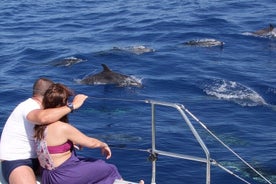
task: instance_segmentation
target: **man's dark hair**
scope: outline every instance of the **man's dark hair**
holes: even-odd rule
[[[47,90],[54,82],[46,78],[40,78],[36,80],[33,86],[33,96],[44,96],[44,95]]]

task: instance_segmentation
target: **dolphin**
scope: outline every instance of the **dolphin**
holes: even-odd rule
[[[271,36],[275,37],[276,35],[276,30],[272,24],[269,24],[269,27],[259,30],[255,32],[253,32],[254,35],[261,36]]]
[[[142,45],[137,45],[139,46],[133,46],[121,47],[117,47],[115,46],[111,49],[104,51],[97,52],[97,54],[101,55],[112,54],[128,54],[128,53],[137,55],[141,55],[147,53],[155,52],[155,49]]]
[[[131,53],[138,55],[140,55],[146,53],[155,52],[155,50],[151,48],[141,45],[137,45],[139,46],[131,46],[122,48],[118,47],[113,47],[113,49],[111,50],[116,51],[123,51]]]
[[[103,69],[104,70],[99,73],[91,75],[90,75],[86,77],[79,82],[82,84],[94,85],[101,84],[114,84],[120,87],[131,86],[137,87],[141,87],[142,86],[141,82],[129,76],[114,72],[108,68],[108,66],[104,64],[102,64]]]
[[[54,62],[54,66],[67,66],[67,67],[75,64],[78,63],[87,61],[87,60],[79,58],[73,57],[67,57],[62,60],[55,63]]]
[[[184,44],[187,45],[201,47],[211,47],[218,46],[222,47],[224,44],[225,43],[218,40],[214,39],[207,38],[205,39],[193,40],[185,42]]]

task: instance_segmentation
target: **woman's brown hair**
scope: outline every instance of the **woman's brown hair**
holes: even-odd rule
[[[46,92],[45,92],[42,104],[44,108],[44,109],[60,107],[67,105],[68,98],[73,95],[73,92],[68,88],[64,85],[59,83],[54,83],[56,84],[52,84]],[[38,141],[39,140],[43,139],[44,135],[44,131],[47,125],[35,125],[34,130],[34,139],[35,137]],[[68,116],[66,115],[59,120],[68,123]]]

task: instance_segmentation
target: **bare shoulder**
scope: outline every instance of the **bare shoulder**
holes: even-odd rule
[[[68,135],[68,130],[70,125],[68,123],[60,122],[62,121],[58,121],[54,123],[48,125],[47,138],[47,144],[50,146],[62,144],[68,140],[67,133]]]
[[[67,130],[72,128],[72,127],[69,123],[61,122],[63,121],[58,121],[54,123],[53,123],[48,126],[50,129],[56,129],[57,131],[57,129],[66,131]]]

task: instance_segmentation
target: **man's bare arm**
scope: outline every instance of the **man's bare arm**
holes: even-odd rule
[[[71,112],[71,110],[69,107],[65,106],[62,107],[45,109],[37,109],[32,111],[27,115],[27,119],[35,124],[47,124],[52,123],[57,121],[61,118],[67,114]],[[76,109],[80,108],[84,102],[87,98],[87,96],[82,94],[79,94],[75,96],[72,103],[73,104],[73,108]]]

